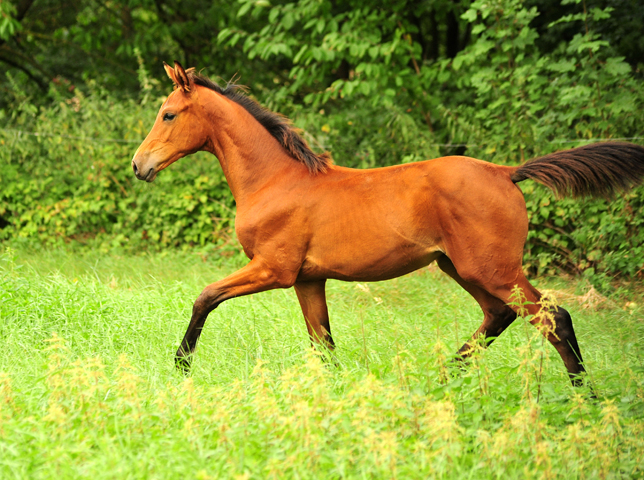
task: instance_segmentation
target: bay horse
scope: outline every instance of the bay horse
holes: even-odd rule
[[[178,368],[188,372],[201,330],[210,312],[227,299],[278,288],[294,287],[312,343],[334,349],[325,295],[326,279],[364,282],[385,280],[404,275],[434,262],[476,300],[483,312],[483,323],[457,354],[466,360],[475,342],[485,339],[484,346],[502,333],[517,317],[518,305],[511,305],[511,291],[520,286],[528,303],[525,307],[533,323],[550,322],[549,329],[541,330],[562,358],[574,386],[580,384],[585,369],[569,312],[556,306],[548,316],[538,316],[541,294],[525,278],[522,267],[523,250],[529,226],[524,196],[516,184],[530,178],[549,187],[560,196],[607,196],[641,183],[644,178],[644,147],[620,142],[597,143],[536,158],[520,166],[502,166],[463,156],[450,156],[415,163],[363,170],[335,166],[327,154],[315,154],[286,118],[263,108],[235,85],[223,87],[176,62],[174,66],[163,65],[175,88],[160,108],[152,129],[131,160],[136,178],[152,183],[159,172],[184,156],[204,150],[217,156],[237,205],[235,232],[250,263],[227,277],[207,286],[194,302],[190,323],[174,359]]]

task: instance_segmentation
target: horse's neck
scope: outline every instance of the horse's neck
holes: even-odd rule
[[[209,118],[212,131],[209,144],[205,148],[218,158],[232,193],[238,206],[249,197],[263,189],[267,185],[285,176],[289,171],[307,168],[290,157],[276,139],[249,113],[242,107],[234,102],[226,100],[226,109],[211,113]]]

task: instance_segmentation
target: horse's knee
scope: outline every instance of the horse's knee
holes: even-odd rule
[[[221,303],[222,291],[209,285],[209,286],[204,289],[195,301],[193,305],[193,316],[198,315],[200,316],[209,314],[213,310]]]

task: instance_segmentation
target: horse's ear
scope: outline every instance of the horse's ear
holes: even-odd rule
[[[168,77],[172,80],[176,87],[180,89],[185,92],[190,92],[192,85],[192,80],[188,74],[192,69],[185,70],[179,62],[175,61],[175,66],[174,68],[170,66],[164,62],[164,68]]]
[[[192,82],[191,78],[187,75],[186,71],[179,62],[175,61],[175,66],[174,70],[178,81],[177,84],[179,88],[186,92],[191,92]]]
[[[175,70],[170,66],[167,63],[163,62],[164,68],[168,77],[172,80],[175,85],[179,85],[176,77]]]

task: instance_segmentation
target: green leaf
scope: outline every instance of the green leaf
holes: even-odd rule
[[[268,17],[269,23],[274,24],[279,16],[281,12],[280,8],[276,7],[274,7],[270,9],[269,15]]]
[[[245,1],[240,8],[237,13],[237,18],[242,17],[247,14],[253,5],[252,1]]]
[[[294,18],[293,14],[291,11],[287,11],[289,12],[286,12],[281,21],[282,26],[287,30],[290,30],[293,26],[295,21]]]
[[[219,33],[217,37],[217,40],[222,43],[233,34],[233,30],[229,28],[223,28]]]
[[[321,34],[324,30],[326,23],[324,18],[319,18],[316,24],[316,31]]]
[[[476,9],[471,8],[461,15],[461,18],[465,20],[470,23],[473,23],[477,18],[478,13]]]
[[[624,61],[624,57],[611,57],[606,60],[604,70],[611,75],[618,77],[624,77],[631,73],[632,70],[630,65]]]
[[[575,71],[576,67],[574,59],[564,58],[549,64],[546,67],[550,70],[562,73]]]

